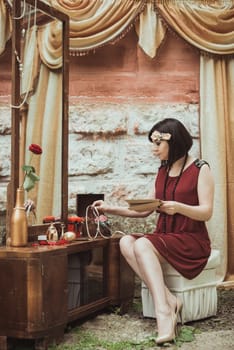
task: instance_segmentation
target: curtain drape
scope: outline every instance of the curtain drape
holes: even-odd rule
[[[220,1],[206,0],[208,1],[177,1],[166,0],[162,1],[155,1],[155,6],[156,10],[167,25],[180,36],[193,46],[209,54],[226,55],[234,55],[234,5],[232,0]]]
[[[166,32],[166,27],[171,29],[189,43],[198,49],[208,54],[221,55],[234,55],[234,5],[232,0],[219,1],[219,0],[176,1],[168,0],[161,1],[153,0],[140,0],[136,1],[128,0],[123,1],[103,0],[43,0],[49,5],[67,14],[70,18],[70,51],[79,54],[84,54],[108,43],[112,43],[121,38],[131,27],[135,22],[139,40],[139,44],[146,53],[151,57],[155,56],[158,48],[164,37]],[[11,28],[9,11],[7,11],[4,1],[0,0],[1,27],[0,38],[5,38],[4,42],[9,39]],[[44,43],[44,46],[48,46],[49,40]],[[3,36],[3,32],[8,34]]]
[[[226,76],[222,74],[222,67],[225,66],[225,60],[219,60],[215,61],[211,58],[201,56],[200,61],[200,129],[202,158],[208,159],[215,179],[215,193],[213,218],[208,224],[212,242],[212,246],[218,248],[221,253],[221,266],[219,273],[221,280],[225,277],[227,266],[227,184],[227,161],[225,156],[226,152],[226,134],[224,117],[227,105],[226,101],[227,97],[226,84]]]
[[[62,26],[60,21],[54,21],[42,27],[34,25],[26,32],[25,36],[23,58],[23,73],[21,79],[21,92],[22,96],[28,95],[32,94],[35,90],[37,85],[38,79],[40,72],[40,66],[42,61],[46,66],[52,70],[56,70],[62,68]]]
[[[21,77],[21,95],[27,98],[26,94],[28,95],[34,91],[36,87],[37,81],[39,75],[40,65],[41,62],[37,43],[37,27],[33,26],[25,35],[25,39],[23,57],[24,57],[23,64],[23,73]]]
[[[233,154],[234,146],[234,103],[233,99],[234,93],[234,59],[233,59],[225,62],[225,76],[227,96],[226,100],[227,104],[227,110],[228,112],[224,114],[225,121],[226,137],[226,147],[227,171],[227,194],[228,216],[228,239],[227,237],[228,245],[228,267],[227,271],[226,280],[234,282],[234,217],[233,213],[234,203],[234,158]]]
[[[103,1],[97,0],[90,1],[52,0],[47,0],[48,3],[55,8],[67,14],[70,18],[70,51],[79,54],[85,54],[90,50],[94,50],[99,47],[111,42],[112,43],[121,38],[131,27],[139,14],[144,8],[147,1],[143,0],[134,1],[130,0],[120,1],[107,0]]]
[[[54,70],[62,67],[63,62],[62,51],[62,22],[55,19],[54,21],[44,26],[38,28],[38,45],[40,57],[43,62],[46,66],[52,70]]]
[[[201,56],[201,67],[200,74],[201,86],[200,93],[202,153],[211,163],[216,182],[214,218],[210,223],[210,231],[212,235],[214,245],[220,249],[222,257],[222,274],[224,278],[226,273],[226,280],[234,280],[234,221],[233,217],[234,197],[234,164],[233,160],[234,138],[234,106],[232,96],[234,96],[234,60],[226,60],[224,59],[214,60],[210,58]]]
[[[28,103],[28,112],[25,118],[25,128],[21,127],[21,137],[25,142],[25,165],[29,161],[28,146],[32,143],[36,143],[42,146],[43,152],[42,157],[34,157],[34,166],[40,177],[40,182],[27,196],[35,202],[37,215],[37,224],[42,223],[43,217],[49,215],[60,216],[61,212],[61,203],[57,198],[61,198],[62,178],[61,160],[62,110],[62,42],[61,37],[62,29],[61,22],[54,21],[42,27],[32,26],[25,37],[24,57],[23,66],[23,73],[21,81],[21,93]]]
[[[62,67],[62,23],[58,21],[54,21],[44,26],[40,27],[35,25],[28,30],[25,35],[24,49],[23,58],[24,56],[23,65],[24,73],[22,77],[21,93],[24,94],[28,92],[35,90],[39,74],[40,67],[41,61],[49,68],[52,70],[56,70]]]
[[[61,154],[62,116],[62,74],[51,70],[41,62],[39,78],[35,93],[28,99],[28,109],[26,130],[26,165],[29,160],[29,153],[27,150],[29,144],[34,143],[41,145],[43,152],[41,156],[33,158],[33,165],[40,178],[39,184],[32,190],[28,193],[28,197],[34,201],[36,205],[37,220],[37,224],[42,223],[43,217],[49,215],[60,216],[61,212],[61,203],[59,199],[61,196]]]
[[[157,16],[154,10],[153,3],[147,3],[147,5],[141,13],[139,17],[139,21],[135,22],[135,28],[139,38],[138,44],[147,55],[152,58],[156,56],[158,49],[164,40],[167,29],[163,24],[161,18]]]

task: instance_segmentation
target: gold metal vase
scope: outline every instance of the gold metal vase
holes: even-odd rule
[[[24,206],[24,189],[20,187],[20,188],[17,189],[16,198],[16,203],[11,217],[10,228],[10,245],[14,247],[23,247],[27,245],[28,241],[28,226],[26,212]]]

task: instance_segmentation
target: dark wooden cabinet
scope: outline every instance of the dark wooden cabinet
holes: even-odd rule
[[[54,249],[47,251],[41,249],[23,248],[19,249],[3,249],[0,253],[0,282],[2,286],[0,296],[0,307],[1,311],[0,320],[0,334],[12,337],[32,337],[40,335],[45,329],[56,328],[65,324],[67,317],[67,288],[66,273],[67,258],[65,249]]]
[[[1,287],[0,300],[0,350],[7,349],[7,338],[35,339],[35,348],[46,348],[48,343],[61,338],[67,323],[82,318],[111,305],[120,305],[123,309],[132,300],[134,291],[134,275],[119,251],[119,236],[108,239],[99,238],[93,241],[77,241],[61,246],[30,246],[23,248],[0,247],[0,283]]]

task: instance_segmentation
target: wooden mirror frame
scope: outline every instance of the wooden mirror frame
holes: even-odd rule
[[[69,17],[65,14],[51,7],[40,0],[37,0],[37,8],[50,16],[56,18],[62,22],[63,26],[62,36],[63,40],[63,46],[62,50],[63,58],[63,68],[62,91],[63,95],[62,114],[62,131],[61,140],[62,144],[61,177],[61,221],[66,221],[68,210],[68,116],[69,64]],[[9,238],[10,234],[10,225],[9,223],[12,211],[14,207],[16,198],[16,190],[19,186],[20,149],[20,117],[21,109],[12,107],[11,120],[12,125],[11,142],[11,180],[8,189],[8,212],[7,235]],[[12,13],[12,97],[12,106],[19,105],[22,99],[20,95],[20,76],[19,65],[15,52],[20,52],[21,24],[16,18],[20,17],[21,13],[21,7],[18,0],[13,0]],[[43,225],[34,225],[29,227],[29,240],[33,240],[34,236],[43,231]],[[33,6],[35,5],[35,0],[25,0],[26,4]]]

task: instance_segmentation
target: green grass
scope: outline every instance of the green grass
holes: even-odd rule
[[[50,346],[49,350],[97,350],[142,350],[151,349],[155,347],[155,343],[156,335],[149,337],[144,340],[138,342],[128,341],[123,341],[115,342],[107,341],[99,339],[86,330],[82,330],[82,327],[77,329],[72,333],[71,340],[67,343],[63,343],[59,345]],[[186,326],[182,326],[180,332],[180,333],[177,337],[173,348],[179,348],[183,343],[188,342],[192,342],[196,333],[198,332],[194,327]]]
[[[132,349],[140,350],[147,349],[147,348],[155,346],[155,342],[153,338],[150,338],[140,342],[139,343],[128,341],[111,342],[109,341],[101,340],[91,334],[87,331],[78,330],[74,337],[72,343],[66,344],[61,344],[57,346],[52,346],[48,349],[51,350],[92,350],[96,350],[100,349],[105,350],[134,350]]]

